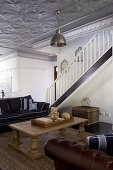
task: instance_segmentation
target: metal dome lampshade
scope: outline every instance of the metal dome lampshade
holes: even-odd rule
[[[66,41],[64,37],[61,33],[59,26],[59,17],[60,11],[57,11],[56,13],[58,17],[58,29],[56,30],[56,34],[52,37],[50,45],[54,47],[62,47],[66,46]]]

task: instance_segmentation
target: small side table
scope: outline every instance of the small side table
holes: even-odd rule
[[[88,119],[88,125],[94,123],[98,122],[99,120],[99,108],[97,107],[83,106],[79,106],[77,107],[73,107],[72,110],[72,116],[76,117],[80,117],[83,118]]]

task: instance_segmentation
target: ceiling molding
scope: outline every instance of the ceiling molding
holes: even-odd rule
[[[50,56],[43,56],[40,54],[41,55],[37,54],[39,55],[35,54],[32,54],[28,52],[29,53],[25,52],[19,52],[18,55],[20,57],[26,58],[33,59],[41,60],[54,62],[57,61],[57,56],[56,55]]]
[[[51,55],[47,53],[46,52],[44,56],[43,53],[43,52],[36,53],[32,53],[24,51],[16,51],[18,52],[14,51],[12,53],[4,55],[5,56],[0,57],[0,62],[10,59],[19,57],[28,58],[40,60],[50,61],[53,62],[57,61],[57,56],[55,55]]]
[[[78,28],[71,30],[64,34],[67,40],[72,40],[73,38],[77,38],[85,36],[89,34],[95,33],[107,28],[112,27],[113,25],[113,15],[108,17],[107,17],[94,22],[92,22],[88,24],[86,24]]]
[[[4,61],[9,59],[18,57],[18,53],[16,51],[12,51],[14,52],[4,55],[3,54],[0,58],[0,62]]]

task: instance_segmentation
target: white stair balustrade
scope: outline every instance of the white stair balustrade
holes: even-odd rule
[[[105,54],[113,44],[113,28],[108,28],[110,29],[107,29],[95,34],[90,40],[84,47],[76,57],[67,67],[61,74],[53,83],[47,90],[46,98],[46,102],[50,103],[50,105],[54,104],[70,87],[86,72]]]

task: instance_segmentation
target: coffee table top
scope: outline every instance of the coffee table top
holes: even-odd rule
[[[45,128],[35,125],[33,125],[32,126],[31,121],[20,122],[18,123],[11,124],[8,126],[14,130],[16,130],[28,135],[29,136],[35,136],[35,137],[46,133],[60,129],[62,129],[66,127],[68,127],[74,125],[75,125],[83,123],[87,123],[87,119],[80,118],[76,117],[75,116],[73,121],[72,121],[57,125],[50,127]]]

